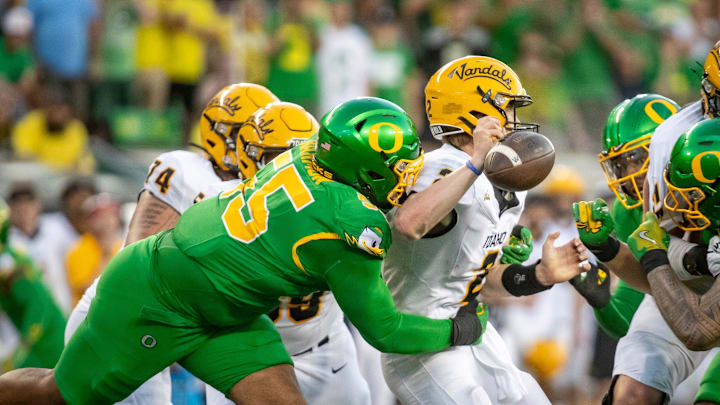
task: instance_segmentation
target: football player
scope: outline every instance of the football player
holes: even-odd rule
[[[485,157],[491,146],[508,132],[520,129],[537,129],[536,125],[519,122],[514,110],[532,103],[512,69],[496,59],[480,56],[467,56],[450,62],[438,70],[430,79],[426,87],[426,110],[433,135],[443,142],[443,146],[427,155],[425,165],[404,204],[390,213],[394,243],[384,264],[383,275],[399,308],[434,318],[443,318],[475,306],[480,296],[523,296],[546,290],[556,283],[568,280],[587,268],[578,262],[587,258],[585,252],[575,257],[576,262],[561,269],[547,265],[558,258],[558,250],[553,245],[559,234],[550,235],[543,248],[543,260],[530,266],[520,264],[530,251],[522,248],[526,254],[513,257],[502,248],[510,239],[523,208],[526,192],[508,192],[493,186],[482,172]],[[535,380],[513,364],[505,344],[487,319],[487,307],[481,304],[479,314],[483,317],[481,342],[476,345],[449,348],[440,352],[415,355],[387,354],[382,355],[383,371],[388,385],[403,404],[550,404]],[[531,237],[528,232],[516,229],[512,247],[527,246]],[[577,238],[558,249],[572,249],[581,243]]]
[[[30,258],[8,245],[8,233],[10,226],[9,209],[4,200],[0,199],[0,309],[5,312],[20,336],[20,344],[8,359],[0,366],[0,370],[5,371],[22,367],[52,367],[59,359],[63,346],[62,335],[65,323],[65,317],[53,298],[43,280],[42,272],[34,266]]]
[[[274,322],[286,348],[292,357],[299,386],[304,397],[310,405],[343,404],[370,405],[370,389],[361,374],[355,347],[350,331],[344,322],[343,314],[330,291],[311,293],[304,297],[282,297],[279,308],[268,314]],[[256,112],[241,128],[238,134],[239,162],[247,161],[251,167],[262,167],[261,161],[270,161],[278,152],[284,152],[289,146],[303,142],[307,137],[316,133],[319,125],[313,118],[300,107],[290,103],[274,102]],[[233,404],[224,394],[206,384],[207,405]],[[217,184],[219,189],[207,194],[206,198],[233,187],[233,181]]]
[[[665,185],[668,191],[664,199],[664,207],[679,228],[688,231],[699,231],[704,242],[709,243],[707,253],[709,272],[715,277],[720,274],[718,236],[720,221],[720,195],[717,191],[720,186],[720,119],[715,118],[699,122],[679,138],[673,148],[665,174]],[[647,274],[652,293],[663,316],[674,333],[689,349],[698,351],[707,350],[720,345],[720,317],[717,312],[720,290],[715,283],[704,293],[683,283],[672,268],[668,250],[669,238],[668,232],[660,225],[655,214],[648,211],[644,221],[628,239],[628,245],[633,254],[641,263]],[[716,355],[703,379],[696,403],[719,403],[720,361]]]
[[[634,317],[628,334],[619,345],[614,374],[620,375],[606,400],[610,403],[624,403],[622,398],[631,401],[641,398],[651,404],[669,400],[675,387],[697,367],[707,353],[687,350],[681,343],[661,317],[653,297],[646,297]],[[703,82],[703,99],[689,105],[662,123],[651,138],[649,168],[644,189],[644,204],[646,208],[661,214],[666,189],[663,173],[675,141],[689,128],[703,119],[717,115],[717,104],[714,100],[713,83],[718,83],[718,59],[717,55],[719,43],[711,51],[706,61]],[[612,237],[607,237],[613,226],[612,220],[603,206],[596,201],[585,205],[576,219],[583,240],[589,248],[617,274],[630,283],[645,292],[651,291],[641,265],[629,255],[632,251]],[[704,246],[688,242],[673,235],[670,242],[668,255],[672,268],[683,280],[711,274]],[[713,382],[716,365],[712,365],[706,374],[700,393],[720,392]],[[706,399],[718,402],[717,396],[699,396],[698,400]],[[664,225],[670,229],[676,227],[668,218]],[[696,230],[698,223],[680,229]],[[693,283],[704,283],[702,279]]]
[[[243,150],[239,152],[242,164],[238,165],[238,155],[236,151],[237,133],[244,122],[261,107],[278,100],[270,91],[260,85],[241,83],[227,86],[219,91],[203,110],[201,120],[201,145],[204,155],[182,150],[167,152],[158,156],[151,165],[130,223],[125,245],[174,227],[181,214],[196,201],[205,197],[203,189],[211,184],[233,179],[246,174],[251,176],[257,169]],[[125,404],[170,404],[171,394],[169,370],[165,370],[144,384],[134,393],[121,403]],[[91,303],[96,294],[97,279],[87,290],[70,315],[65,332],[65,340],[68,341],[86,317]]]

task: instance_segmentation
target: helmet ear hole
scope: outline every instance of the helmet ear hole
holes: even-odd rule
[[[362,120],[355,125],[355,127],[354,127],[357,132],[361,132],[361,130],[363,126],[367,120],[365,119],[366,120]]]
[[[384,178],[384,177],[376,172],[372,171],[367,171],[368,175],[374,180],[380,180]]]
[[[208,139],[208,140],[205,141],[213,148],[216,146],[215,142],[212,141]]]

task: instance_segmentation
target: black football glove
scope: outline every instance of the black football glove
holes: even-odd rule
[[[467,345],[475,344],[481,336],[483,331],[483,326],[477,312],[478,303],[477,298],[465,305],[461,307],[457,312],[455,317],[451,318],[452,326],[450,339],[452,346]]]
[[[591,263],[591,270],[581,273],[568,281],[577,291],[581,295],[585,298],[589,305],[598,309],[605,307],[609,302],[611,297],[610,290],[610,286],[611,278],[610,273],[602,263],[594,264]]]

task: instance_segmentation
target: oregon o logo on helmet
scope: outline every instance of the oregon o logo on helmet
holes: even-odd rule
[[[397,151],[402,147],[403,143],[403,132],[401,128],[395,124],[388,122],[380,122],[373,125],[369,128],[368,139],[369,144],[372,149],[378,152],[393,153]],[[391,127],[394,131],[394,146],[390,149],[383,149],[379,144],[379,131],[382,126],[387,126]]]
[[[156,346],[157,342],[157,341],[153,336],[149,335],[144,335],[141,339],[141,343],[144,347],[148,348],[152,348]]]
[[[654,104],[659,103],[663,105],[671,111],[671,115],[676,113],[677,111],[676,107],[674,106],[666,100],[660,99],[656,99],[651,101],[645,105],[644,110],[647,116],[655,123],[660,124],[665,121],[666,118],[661,117],[658,113],[653,106]]]
[[[694,157],[691,163],[691,166],[694,177],[699,181],[705,183],[712,183],[717,179],[710,179],[705,177],[703,173],[701,165],[701,161],[702,157],[708,154],[713,154],[716,158],[720,168],[720,151],[706,151],[701,153],[700,153]]]

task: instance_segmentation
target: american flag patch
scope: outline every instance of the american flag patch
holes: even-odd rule
[[[321,147],[324,149],[329,151],[331,146],[330,145],[330,144],[326,142],[322,142],[324,143],[321,143]]]

